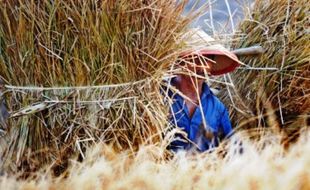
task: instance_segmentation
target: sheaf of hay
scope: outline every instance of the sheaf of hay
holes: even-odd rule
[[[82,161],[87,147],[99,142],[112,144],[115,149],[120,151],[129,149],[133,152],[137,151],[139,146],[147,144],[160,144],[163,140],[162,132],[168,127],[167,117],[168,109],[164,104],[161,92],[161,82],[163,74],[177,57],[177,52],[182,46],[180,39],[192,17],[184,18],[182,12],[186,2],[178,3],[172,0],[146,1],[112,1],[108,0],[96,1],[36,1],[1,1],[0,10],[0,77],[5,83],[4,95],[10,116],[6,131],[1,138],[1,161],[0,168],[5,171],[21,171],[25,173],[34,171],[52,163],[57,174],[65,170],[69,158],[78,154]]]
[[[261,1],[257,0],[253,9],[241,23],[238,29],[243,36],[234,41],[232,49],[235,49],[257,45],[261,45],[265,51],[261,56],[249,56],[240,58],[246,65],[241,67],[229,76],[226,76],[226,80],[232,83],[232,87],[228,87],[229,93],[225,94],[225,99],[231,106],[232,113],[231,114],[234,124],[240,128],[271,127],[276,132],[285,132],[290,136],[292,132],[297,131],[302,127],[309,126],[310,100],[310,31],[310,19],[309,15],[310,9],[310,2],[306,0],[263,0]]]

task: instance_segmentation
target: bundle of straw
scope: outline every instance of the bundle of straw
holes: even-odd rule
[[[257,0],[252,13],[241,24],[239,28],[245,37],[235,42],[233,48],[239,48],[257,45],[263,46],[266,51],[261,56],[255,57],[242,57],[241,60],[248,65],[243,66],[231,75],[234,86],[235,92],[232,97],[234,107],[236,108],[232,113],[234,123],[242,128],[255,127],[272,127],[277,133],[283,129],[287,132],[297,130],[305,126],[309,126],[310,100],[310,43],[309,22],[310,2],[307,0],[300,0],[296,1],[292,0]]]
[[[19,1],[0,2],[0,76],[6,84],[4,95],[11,113],[6,134],[1,139],[0,153],[2,160],[0,168],[6,171],[31,171],[36,170],[47,164],[53,164],[58,172],[65,168],[66,160],[73,155],[78,155],[83,159],[86,148],[99,141],[113,144],[114,148],[118,150],[129,149],[135,152],[141,144],[155,144],[161,142],[163,129],[167,126],[167,109],[162,100],[160,89],[162,74],[176,58],[175,52],[181,47],[179,40],[191,18],[183,18],[181,14],[186,2],[178,3],[172,0],[144,1],[137,0],[131,1],[124,0],[116,1],[105,0],[77,1],[53,1],[47,0],[39,1],[29,0]]]

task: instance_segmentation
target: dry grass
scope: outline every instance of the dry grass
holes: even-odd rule
[[[168,126],[167,119],[168,111],[160,93],[162,75],[176,58],[177,52],[183,47],[179,41],[191,19],[181,17],[183,4],[176,5],[174,1],[161,0],[155,1],[37,1],[20,1],[0,2],[0,46],[0,76],[6,83],[5,95],[11,114],[6,132],[0,141],[1,165],[0,189],[201,189],[310,189],[310,134],[307,128],[309,115],[309,19],[308,0],[293,1],[293,0],[257,1],[253,14],[241,26],[241,31],[247,37],[235,39],[234,48],[260,44],[267,50],[261,57],[252,57],[242,59],[248,66],[225,78],[232,85],[225,100],[231,104],[231,113],[234,123],[240,128],[271,126],[271,130],[256,129],[247,131],[241,134],[243,154],[239,154],[240,146],[233,141],[225,142],[213,151],[197,155],[187,155],[183,153],[167,158],[166,146],[169,138],[164,139],[162,134]],[[297,143],[289,147],[283,146],[282,127],[298,129],[304,128]],[[254,133],[260,138],[253,138]]]
[[[261,56],[253,57],[243,57],[241,60],[247,65],[242,67],[230,76],[225,78],[234,84],[230,89],[232,96],[226,96],[226,100],[232,105],[232,115],[234,123],[241,128],[265,127],[269,126],[277,131],[284,129],[288,132],[291,130],[297,130],[303,126],[309,126],[310,100],[310,43],[309,22],[310,2],[306,0],[274,0],[276,1],[265,0],[257,1],[253,10],[240,25],[239,29],[241,34],[246,36],[234,41],[233,48],[249,47],[255,45],[262,45],[266,51]]]
[[[309,154],[310,148],[310,132],[303,131],[302,139],[288,150],[284,150],[280,142],[280,138],[271,133],[267,134],[259,141],[254,142],[245,138],[246,134],[243,134],[243,154],[238,154],[239,147],[234,143],[230,143],[223,145],[217,150],[213,152],[196,155],[191,155],[180,154],[168,161],[162,160],[162,147],[148,146],[143,147],[133,156],[128,152],[116,153],[110,148],[103,145],[98,145],[95,149],[87,151],[86,160],[82,163],[72,161],[70,169],[65,177],[51,178],[49,173],[38,173],[36,178],[31,180],[17,180],[14,178],[4,176],[0,178],[0,185],[1,189],[192,189],[258,189],[281,189],[285,190],[300,189],[306,190],[310,188],[310,158]],[[226,149],[228,153],[224,156],[220,152],[221,149]]]
[[[47,164],[54,163],[56,174],[66,168],[68,158],[79,153],[82,160],[86,149],[95,142],[111,143],[118,150],[130,149],[134,153],[141,144],[156,144],[162,141],[162,132],[168,125],[167,120],[168,110],[164,104],[160,92],[161,82],[163,73],[176,58],[176,53],[182,46],[180,39],[192,17],[182,18],[182,12],[186,1],[178,4],[174,1],[161,0],[157,1],[112,1],[108,0],[98,1],[36,1],[26,0],[2,2],[0,6],[0,76],[6,84],[6,91],[4,92],[11,115],[6,134],[1,139],[0,153],[2,158],[0,169],[7,171],[17,171],[32,172]]]

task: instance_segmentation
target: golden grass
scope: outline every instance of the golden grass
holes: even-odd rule
[[[228,76],[226,79],[234,84],[234,88],[230,88],[231,96],[226,95],[226,99],[232,106],[232,117],[235,124],[241,128],[264,127],[268,126],[277,130],[285,129],[288,133],[291,130],[297,130],[301,127],[310,125],[309,121],[310,105],[310,45],[309,20],[310,2],[306,0],[293,1],[289,0],[256,0],[253,10],[239,26],[239,32],[245,36],[234,41],[233,48],[249,47],[255,45],[261,45],[266,50],[261,56],[251,57],[242,57],[241,59],[246,65],[237,70],[231,74],[231,81]]]
[[[130,152],[117,153],[107,146],[103,145],[99,145],[95,148],[88,151],[85,161],[81,163],[71,160],[70,168],[65,177],[51,178],[51,174],[48,172],[36,174],[37,178],[30,180],[18,180],[15,178],[4,176],[0,178],[0,189],[102,189],[201,189],[271,189],[281,189],[285,190],[302,189],[306,190],[310,188],[310,135],[309,131],[304,130],[299,141],[292,147],[288,151],[284,149],[280,142],[280,137],[270,133],[265,134],[261,140],[257,141],[251,141],[246,138],[246,134],[242,134],[243,147],[243,154],[237,153],[239,148],[236,144],[231,142],[213,152],[196,155],[191,155],[179,154],[169,161],[162,160],[162,148],[150,145],[142,147],[133,157]],[[221,149],[227,149],[226,155],[221,154]]]
[[[96,0],[86,1],[40,1],[27,0],[23,1],[7,1],[0,4],[0,76],[6,84],[5,96],[11,116],[9,120],[7,132],[1,139],[0,153],[2,158],[0,169],[7,171],[15,171],[31,172],[53,162],[57,174],[66,168],[67,160],[72,156],[78,154],[82,160],[87,148],[95,142],[111,143],[118,150],[130,149],[133,153],[143,144],[156,144],[163,140],[162,133],[168,125],[167,121],[168,109],[164,104],[160,90],[163,73],[177,57],[177,53],[182,47],[180,39],[191,19],[182,17],[182,12],[186,1],[178,4],[174,1],[161,0],[155,1],[125,1]]]
[[[197,155],[178,154],[167,159],[166,147],[168,139],[163,138],[162,134],[168,126],[167,119],[168,111],[160,93],[162,75],[176,58],[177,52],[183,47],[179,41],[191,19],[180,17],[184,4],[176,5],[174,1],[161,0],[157,1],[42,1],[38,2],[30,1],[12,1],[0,4],[0,50],[0,77],[5,81],[7,89],[4,93],[11,113],[7,133],[0,139],[1,166],[0,189],[200,189],[310,189],[310,134],[308,129],[299,132],[300,137],[297,143],[289,147],[283,146],[282,127],[307,128],[309,109],[309,42],[308,16],[309,8],[307,0],[293,1],[294,0],[257,1],[252,17],[241,24],[241,32],[246,34],[245,38],[235,40],[234,48],[245,47],[256,44],[262,45],[267,51],[262,56],[241,59],[249,66],[233,73],[231,82],[236,85],[226,97],[226,101],[231,101],[231,114],[234,122],[239,127],[260,127],[271,126],[271,130],[266,131],[261,128],[241,133],[243,154],[239,154],[240,146],[233,141],[225,142],[213,151]],[[266,70],[252,69],[258,67]],[[253,140],[253,134],[258,135]]]

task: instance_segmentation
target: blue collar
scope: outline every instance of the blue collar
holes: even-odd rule
[[[208,84],[204,82],[202,87],[202,91],[201,98],[202,99],[211,94],[212,96],[212,93],[208,85],[206,85]]]

